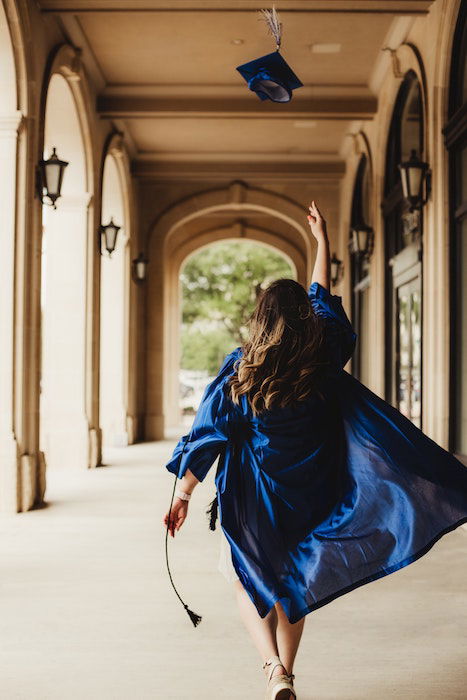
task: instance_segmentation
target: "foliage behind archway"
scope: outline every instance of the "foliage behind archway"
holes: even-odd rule
[[[211,375],[216,373],[224,356],[247,338],[247,321],[254,308],[258,290],[279,277],[295,278],[295,273],[286,258],[267,247],[250,241],[236,241],[230,240],[209,245],[188,258],[180,274],[182,297],[182,345],[181,368],[193,370],[204,370]]]

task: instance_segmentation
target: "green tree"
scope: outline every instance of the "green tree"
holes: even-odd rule
[[[247,331],[246,323],[254,308],[259,289],[280,277],[295,277],[290,264],[279,254],[263,246],[247,241],[227,241],[209,246],[191,257],[184,267],[180,276],[182,292],[182,367],[186,369],[206,369],[211,374],[217,372],[220,362],[227,352],[239,345],[246,339]]]
[[[203,330],[192,326],[189,326],[182,330],[182,368],[188,370],[204,370],[210,375],[216,374],[226,354],[230,352],[235,346],[235,342],[230,335],[224,328]]]

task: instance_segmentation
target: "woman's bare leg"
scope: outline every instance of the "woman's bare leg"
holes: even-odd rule
[[[287,673],[291,674],[293,671],[293,665],[297,653],[305,622],[305,617],[301,618],[297,623],[290,623],[279,600],[275,606],[278,620],[276,631],[276,637],[279,656],[285,665]]]
[[[273,656],[279,656],[279,653],[276,638],[276,631],[278,623],[278,617],[276,607],[273,607],[267,615],[263,618],[260,617],[256,608],[240,580],[236,580],[234,584],[240,615],[264,663],[269,658]],[[285,673],[285,669],[281,666],[277,666],[273,672],[273,675],[281,674]]]

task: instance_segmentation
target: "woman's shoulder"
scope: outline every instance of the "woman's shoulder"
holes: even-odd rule
[[[230,352],[225,356],[221,365],[219,369],[217,377],[217,381],[220,381],[221,383],[225,383],[231,375],[235,373],[236,369],[235,362],[242,356],[241,345]]]
[[[223,364],[223,366],[228,366],[232,367],[236,360],[240,358],[243,354],[241,346],[238,346],[225,356]]]

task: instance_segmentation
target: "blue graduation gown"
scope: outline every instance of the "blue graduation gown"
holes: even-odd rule
[[[355,348],[356,336],[342,306],[341,297],[333,295],[315,281],[307,291],[316,313],[324,318],[326,342],[331,365],[323,379],[321,395],[254,417],[245,396],[237,407],[226,394],[226,381],[235,370],[234,363],[242,355],[240,346],[226,356],[216,378],[206,388],[190,432],[180,439],[166,468],[181,478],[188,467],[201,482],[219,455],[220,459],[215,479],[221,526],[231,546],[233,566],[262,618],[279,599],[291,623],[341,595],[402,568],[424,555],[440,537],[467,521],[467,468],[422,432],[414,424],[343,369]]]

